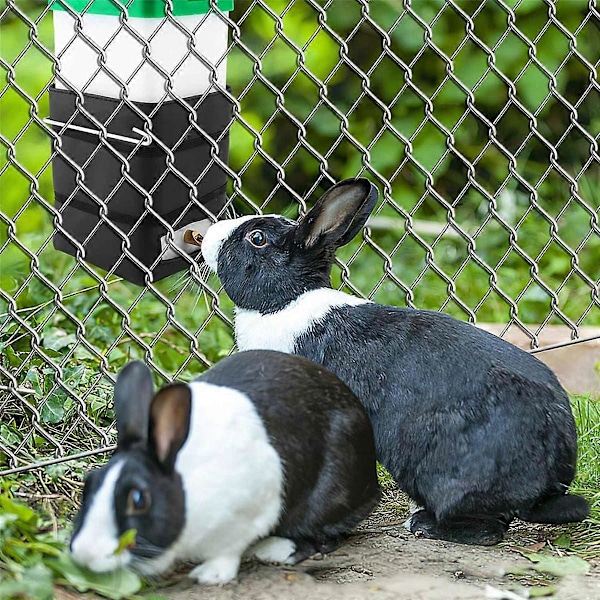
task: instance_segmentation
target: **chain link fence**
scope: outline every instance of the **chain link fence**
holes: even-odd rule
[[[53,481],[68,481],[77,465],[110,449],[115,437],[110,393],[116,373],[128,359],[142,358],[156,371],[157,381],[188,379],[233,350],[232,307],[215,278],[173,244],[178,221],[167,222],[154,206],[153,194],[164,177],[176,177],[183,190],[183,214],[200,205],[197,187],[215,164],[227,176],[227,200],[212,217],[263,212],[301,213],[332,183],[347,176],[367,176],[381,188],[381,201],[363,236],[340,252],[333,284],[377,301],[442,310],[469,321],[501,323],[503,336],[514,325],[528,336],[534,349],[547,325],[566,325],[564,344],[582,339],[583,327],[600,325],[600,154],[600,87],[596,76],[600,60],[600,15],[595,1],[433,0],[237,1],[233,12],[223,12],[214,0],[205,18],[216,17],[229,30],[226,51],[213,63],[197,50],[192,32],[173,13],[173,2],[166,0],[160,28],[170,23],[185,40],[187,50],[178,66],[168,70],[153,57],[149,37],[138,32],[127,15],[131,0],[109,0],[117,9],[119,29],[102,47],[84,33],[82,17],[72,11],[73,31],[68,45],[83,41],[96,57],[98,70],[121,88],[115,103],[149,119],[129,97],[129,84],[112,71],[106,58],[117,35],[129,36],[141,49],[140,70],[147,64],[164,79],[158,106],[171,101],[192,116],[181,135],[166,142],[147,128],[155,152],[153,169],[160,165],[159,181],[146,189],[130,168],[146,138],[125,147],[111,137],[111,123],[86,112],[98,132],[90,158],[107,148],[120,165],[119,176],[103,199],[89,190],[85,169],[70,157],[60,141],[65,129],[48,124],[48,92],[57,80],[78,97],[78,111],[87,111],[83,93],[61,74],[61,53],[54,54],[52,11],[44,2],[6,0],[0,14],[3,81],[0,93],[2,160],[0,170],[0,476],[43,469]],[[167,242],[160,255],[172,250],[182,262],[181,272],[156,282],[148,265],[140,265],[145,285],[137,286],[86,262],[86,241],[74,239],[63,221],[64,206],[54,202],[51,172],[57,157],[69,162],[77,173],[76,187],[104,207],[126,182],[143,196],[142,219],[151,214],[160,223]],[[201,62],[210,72],[211,87],[195,105],[176,93],[176,69],[187,60]],[[229,100],[233,114],[218,136],[198,126],[194,116],[200,102],[215,90]],[[211,148],[207,164],[192,180],[182,172],[176,151],[192,130]],[[127,241],[138,225],[111,224],[110,211],[100,211],[99,219],[119,237],[119,261],[135,258]],[[57,251],[51,241],[58,232],[72,241],[74,257]],[[216,72],[227,60],[227,88]],[[231,140],[228,158],[220,143],[227,134]]]

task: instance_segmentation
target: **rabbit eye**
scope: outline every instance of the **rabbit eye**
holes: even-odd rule
[[[248,234],[247,238],[253,246],[258,247],[263,247],[266,243],[266,237],[264,233],[260,230],[254,230]]]
[[[140,514],[147,512],[149,510],[151,503],[150,493],[145,490],[141,490],[137,488],[132,488],[129,493],[127,503],[127,514],[128,516]]]

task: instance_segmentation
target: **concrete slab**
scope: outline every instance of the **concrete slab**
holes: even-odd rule
[[[570,392],[576,394],[590,394],[595,397],[600,397],[600,327],[580,327],[580,339],[596,338],[589,341],[535,353],[536,357],[545,363],[554,371],[564,387]],[[538,336],[539,347],[543,348],[571,341],[571,331],[567,326],[551,325],[546,325]],[[526,350],[531,350],[531,339],[516,326],[512,325],[502,337],[507,341]],[[503,331],[505,325],[485,323],[478,326],[497,335]],[[536,331],[539,326],[529,325],[530,331]]]

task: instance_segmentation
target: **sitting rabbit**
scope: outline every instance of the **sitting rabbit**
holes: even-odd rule
[[[236,577],[242,555],[247,551],[264,561],[294,564],[316,552],[332,552],[348,532],[371,512],[379,498],[372,428],[362,405],[346,385],[322,367],[300,357],[269,351],[250,351],[227,357],[190,384],[174,383],[154,393],[150,370],[141,362],[132,362],[120,372],[114,389],[118,434],[118,448],[106,466],[90,473],[85,482],[82,506],[76,517],[70,551],[77,562],[97,572],[109,571],[128,564],[145,575],[165,573],[177,560],[198,564],[189,576],[207,584],[225,583]],[[134,547],[116,554],[121,534],[130,529],[137,531]]]
[[[533,522],[560,523],[583,520],[590,510],[584,498],[566,493],[576,471],[576,430],[567,395],[550,369],[532,355],[483,330],[439,312],[379,305],[330,288],[330,274],[335,251],[360,233],[377,201],[378,191],[367,179],[349,179],[332,186],[299,222],[280,216],[249,216],[218,222],[209,228],[202,243],[202,255],[236,305],[235,336],[239,350],[263,348],[299,354],[321,364],[341,378],[361,400],[373,424],[377,457],[418,507],[406,524],[411,531],[421,536],[489,546],[500,541],[514,516]]]

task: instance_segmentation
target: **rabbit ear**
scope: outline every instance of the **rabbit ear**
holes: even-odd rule
[[[299,223],[296,235],[296,241],[304,247],[309,248],[324,242],[328,244],[334,243],[335,247],[341,247],[354,238],[365,224],[378,199],[378,190],[371,182],[364,178],[347,179],[338,183],[324,193],[314,206]]]
[[[118,448],[122,450],[130,447],[134,444],[144,447],[147,442],[148,421],[150,404],[153,396],[153,384],[151,372],[142,361],[133,361],[125,366],[118,375],[114,390],[114,400],[118,434]]]
[[[151,405],[150,428],[151,445],[154,449],[157,460],[168,473],[173,471],[177,454],[187,439],[189,432],[191,413],[191,390],[186,384],[175,383],[160,390],[154,398]]]

